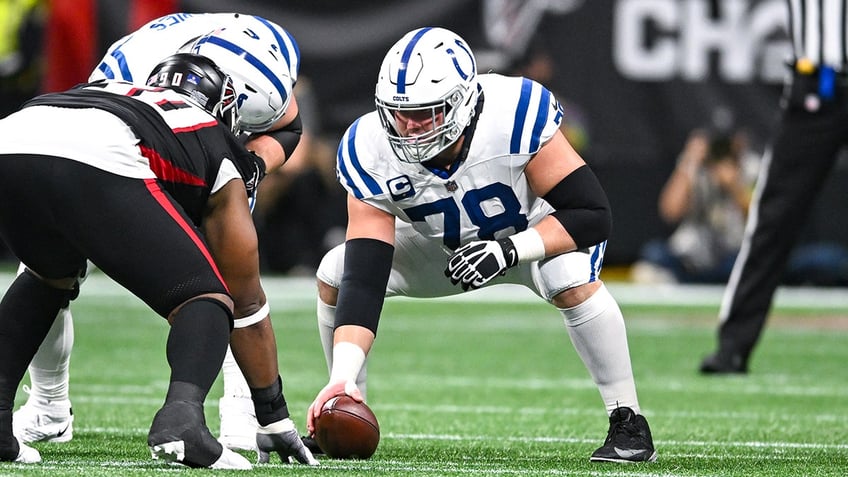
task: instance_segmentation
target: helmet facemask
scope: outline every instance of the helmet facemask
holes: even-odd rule
[[[229,127],[232,132],[237,135],[241,134],[240,126],[240,119],[238,101],[233,82],[231,77],[228,76],[223,86],[219,102],[213,106],[211,113]]]
[[[447,148],[457,140],[463,129],[455,118],[458,103],[465,98],[457,86],[456,90],[440,101],[435,103],[424,105],[417,105],[390,103],[385,102],[377,98],[376,103],[380,118],[390,144],[397,157],[403,162],[416,163],[425,162],[436,156]],[[429,112],[431,129],[416,135],[402,135],[397,125],[397,115],[407,115],[421,112]]]

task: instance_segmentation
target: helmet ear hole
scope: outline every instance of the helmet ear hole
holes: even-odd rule
[[[393,45],[383,60],[378,78],[375,95],[375,101],[384,130],[396,156],[402,161],[415,163],[428,161],[456,142],[470,122],[476,106],[478,97],[476,63],[473,54],[465,41],[453,32],[442,28],[426,27],[409,32]],[[442,116],[442,123],[434,126],[433,131],[413,136],[399,135],[394,116],[395,112],[430,109],[434,118]]]

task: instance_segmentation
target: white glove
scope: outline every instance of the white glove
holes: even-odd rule
[[[449,257],[445,274],[455,286],[459,283],[466,292],[469,288],[479,288],[497,276],[503,274],[508,269],[518,264],[519,258],[512,240],[507,238],[495,241],[473,241],[459,248]]]
[[[320,465],[310,451],[303,443],[297,431],[293,422],[289,417],[266,426],[260,426],[257,430],[257,443],[260,463],[269,463],[271,452],[277,452],[284,464],[297,462],[312,466]]]

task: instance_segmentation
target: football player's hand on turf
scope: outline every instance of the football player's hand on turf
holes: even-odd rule
[[[463,290],[478,288],[485,284],[508,269],[518,264],[518,257],[513,243],[509,238],[496,241],[473,241],[457,249],[448,259],[445,275],[450,278],[452,284],[461,284]]]
[[[347,394],[357,402],[363,402],[364,398],[353,380],[338,380],[336,381],[330,381],[318,394],[308,409],[307,414],[307,428],[310,435],[314,435],[315,427],[315,421],[320,416],[322,408],[326,402],[335,396]]]
[[[283,463],[298,463],[314,466],[320,465],[310,451],[303,443],[293,421],[289,417],[266,426],[259,426],[256,437],[259,457],[259,463],[268,463],[270,459],[270,453],[275,452],[279,455]]]

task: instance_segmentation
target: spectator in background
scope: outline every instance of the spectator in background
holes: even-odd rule
[[[675,228],[669,239],[653,239],[643,247],[639,261],[634,265],[632,273],[635,282],[722,283],[726,281],[742,242],[744,227],[756,174],[757,156],[749,149],[746,135],[742,132],[729,132],[722,130],[711,132],[699,129],[690,134],[674,170],[662,190],[659,199],[659,212],[662,219]]]

